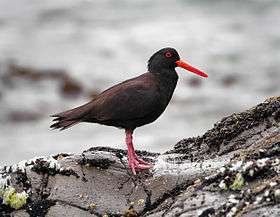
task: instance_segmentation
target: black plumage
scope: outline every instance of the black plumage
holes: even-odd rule
[[[171,98],[177,83],[178,76],[175,70],[175,61],[179,59],[179,54],[173,49],[167,48],[158,52],[151,57],[148,64],[148,72],[137,77],[127,80],[108,89],[103,92],[90,102],[76,108],[53,115],[55,123],[50,127],[63,130],[81,122],[89,122],[102,124],[132,130],[143,125],[150,123],[157,119],[165,109]],[[174,57],[168,61],[165,61],[164,52],[168,51],[174,53]],[[159,63],[164,62],[164,64]]]
[[[63,130],[82,122],[88,122],[101,124],[125,129],[127,133],[127,143],[129,148],[132,148],[130,159],[133,158],[130,163],[133,173],[135,173],[135,168],[141,169],[145,168],[149,164],[138,158],[134,152],[132,141],[132,133],[135,128],[148,124],[156,120],[163,112],[171,99],[177,83],[178,77],[175,67],[179,66],[206,78],[207,75],[184,62],[180,60],[179,55],[175,49],[171,48],[164,48],[155,53],[148,61],[148,72],[134,78],[127,80],[112,87],[99,94],[97,97],[88,103],[73,109],[53,115],[55,123],[50,126],[53,128]],[[129,142],[131,138],[131,143]]]

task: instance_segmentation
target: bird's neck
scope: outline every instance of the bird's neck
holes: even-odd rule
[[[177,84],[178,78],[177,71],[176,73],[175,69],[161,69],[161,71],[154,72],[156,71],[150,72],[154,74],[158,81],[160,91],[161,95],[165,100],[167,104],[170,100],[172,96],[174,91]]]
[[[165,87],[172,87],[177,84],[178,76],[177,71],[176,73],[175,69],[169,69],[161,68],[163,69],[151,70],[149,71],[154,74],[157,78],[160,83]]]

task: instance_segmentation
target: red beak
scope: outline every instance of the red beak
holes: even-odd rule
[[[177,66],[185,69],[198,75],[206,78],[209,76],[207,74],[199,70],[184,62],[184,61],[179,60],[177,61],[176,62]]]

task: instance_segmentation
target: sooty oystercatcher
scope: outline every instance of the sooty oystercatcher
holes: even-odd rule
[[[134,78],[127,80],[112,87],[99,94],[95,99],[81,106],[53,115],[55,123],[50,127],[63,130],[82,122],[88,122],[101,124],[125,129],[126,135],[126,142],[128,149],[128,162],[133,174],[136,174],[136,170],[143,170],[151,168],[153,166],[137,156],[133,147],[132,136],[133,132],[136,128],[150,123],[156,120],[163,112],[167,106],[172,96],[177,83],[178,77],[175,67],[180,67],[203,77],[208,77],[208,75],[201,71],[180,60],[178,52],[172,48],[163,48],[152,55],[148,62],[148,72]]]

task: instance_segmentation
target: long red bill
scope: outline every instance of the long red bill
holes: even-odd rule
[[[185,69],[198,75],[206,78],[209,76],[207,74],[193,67],[185,62],[181,60],[177,60],[179,61],[176,61],[177,66]]]

